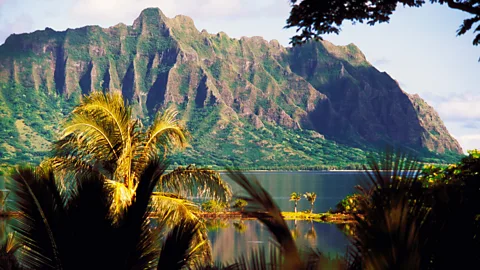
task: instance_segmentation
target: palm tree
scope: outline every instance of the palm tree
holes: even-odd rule
[[[313,213],[314,203],[316,199],[317,196],[315,192],[306,192],[304,195],[305,199],[310,202],[311,206],[311,211],[309,212]]]
[[[131,106],[125,105],[121,93],[117,92],[108,93],[92,92],[89,96],[84,96],[79,106],[75,108],[66,122],[60,140],[55,143],[54,152],[53,167],[59,169],[76,174],[81,174],[92,171],[100,172],[108,179],[107,183],[112,186],[112,212],[118,214],[130,203],[139,183],[139,176],[151,160],[161,156],[166,156],[170,148],[175,147],[183,148],[188,145],[185,130],[176,118],[177,112],[168,109],[161,113],[157,113],[150,127],[144,128],[138,119],[133,118]],[[186,213],[193,218],[191,205],[186,205],[184,198],[197,192],[201,195],[224,201],[230,200],[231,194],[229,186],[220,178],[219,174],[211,170],[189,166],[185,168],[180,167],[167,174],[161,176],[158,186],[159,192],[155,194],[156,201],[164,207],[177,208],[176,213]]]
[[[173,213],[169,212],[155,220],[150,218],[152,212],[156,211],[156,205],[151,203],[153,191],[167,165],[154,160],[139,174],[137,189],[131,202],[116,217],[119,222],[113,222],[114,217],[110,213],[110,208],[113,198],[109,195],[113,187],[107,183],[107,179],[101,174],[93,172],[79,175],[75,185],[66,190],[60,186],[51,168],[20,169],[13,175],[10,187],[15,196],[14,209],[23,213],[13,227],[19,237],[20,245],[16,246],[10,239],[5,246],[0,248],[0,263],[15,262],[10,255],[20,248],[22,254],[17,257],[26,269],[85,269],[93,265],[99,269],[182,269],[196,262],[196,260],[206,261],[201,248],[207,244],[205,240],[199,242],[196,236],[201,224],[184,218],[166,234],[162,235],[168,229],[167,222]]]
[[[290,196],[290,201],[294,201],[294,210],[296,214],[297,212],[297,205],[299,200],[300,202],[301,198],[301,194],[300,193],[292,192]]]

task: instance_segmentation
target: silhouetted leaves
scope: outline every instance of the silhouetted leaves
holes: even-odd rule
[[[396,9],[398,5],[413,7],[420,7],[427,1],[421,0],[386,0],[382,1],[356,0],[325,0],[321,1],[315,0],[290,0],[292,7],[287,23],[286,28],[296,27],[299,34],[291,38],[291,43],[295,45],[303,43],[311,39],[321,40],[321,35],[333,33],[338,34],[341,30],[342,23],[346,20],[361,23],[365,22],[370,25],[374,25],[377,23],[389,22],[391,16]],[[462,35],[471,30],[474,24],[480,22],[480,1],[476,0],[461,1],[451,0],[430,0],[431,3],[447,4],[450,8],[460,10],[471,14],[474,16],[465,20],[457,32],[458,35]],[[477,34],[472,45],[478,45],[480,41],[480,34]],[[475,32],[480,32],[480,25],[472,31]]]

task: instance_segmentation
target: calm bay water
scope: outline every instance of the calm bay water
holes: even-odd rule
[[[293,192],[303,193],[308,192],[315,192],[317,196],[313,212],[327,212],[330,208],[334,209],[338,202],[348,195],[356,191],[354,186],[363,183],[362,173],[356,172],[256,172],[252,173],[246,173],[247,177],[256,177],[260,183],[272,196],[275,201],[283,211],[293,211],[293,202],[289,202],[289,195]],[[231,262],[239,256],[244,255],[248,256],[249,252],[253,249],[262,247],[268,250],[272,236],[269,231],[257,221],[251,220],[245,221],[231,220],[229,221],[213,221],[209,235],[212,245],[215,260],[221,262]],[[302,221],[286,221],[299,246],[308,246],[316,248],[324,254],[332,256],[341,256],[345,254],[348,241],[345,235],[336,225],[322,223]],[[310,204],[303,198],[298,205],[299,212],[310,209]],[[241,188],[226,179],[232,186],[234,193],[242,192]]]

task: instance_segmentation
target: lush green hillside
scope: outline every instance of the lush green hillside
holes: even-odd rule
[[[34,33],[10,36],[0,48],[0,159],[2,163],[39,162],[48,152],[49,142],[54,140],[61,122],[83,94],[96,90],[119,90],[134,107],[137,116],[147,122],[157,110],[168,107],[176,107],[191,133],[191,147],[171,157],[173,162],[220,166],[237,166],[255,168],[299,168],[355,167],[363,161],[367,152],[376,150],[390,144],[401,146],[413,151],[431,161],[450,161],[457,158],[461,150],[457,141],[450,136],[436,112],[418,96],[406,94],[390,76],[375,69],[355,45],[335,46],[327,41],[307,44],[301,47],[285,48],[275,41],[266,41],[260,37],[233,39],[222,33],[214,35],[196,29],[192,20],[186,16],[166,17],[157,9],[146,9],[131,26],[121,24],[105,29],[95,26],[90,26],[58,32],[48,28]]]

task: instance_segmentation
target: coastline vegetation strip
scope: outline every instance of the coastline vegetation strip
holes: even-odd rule
[[[355,221],[354,215],[350,214],[342,213],[323,213],[287,212],[282,212],[282,215],[285,220],[311,221],[326,223],[336,223],[334,224],[343,223],[350,223]],[[198,215],[203,218],[208,219],[232,219],[253,220],[256,218],[251,218],[242,214],[241,212],[237,211],[223,211],[219,212],[199,212]]]

